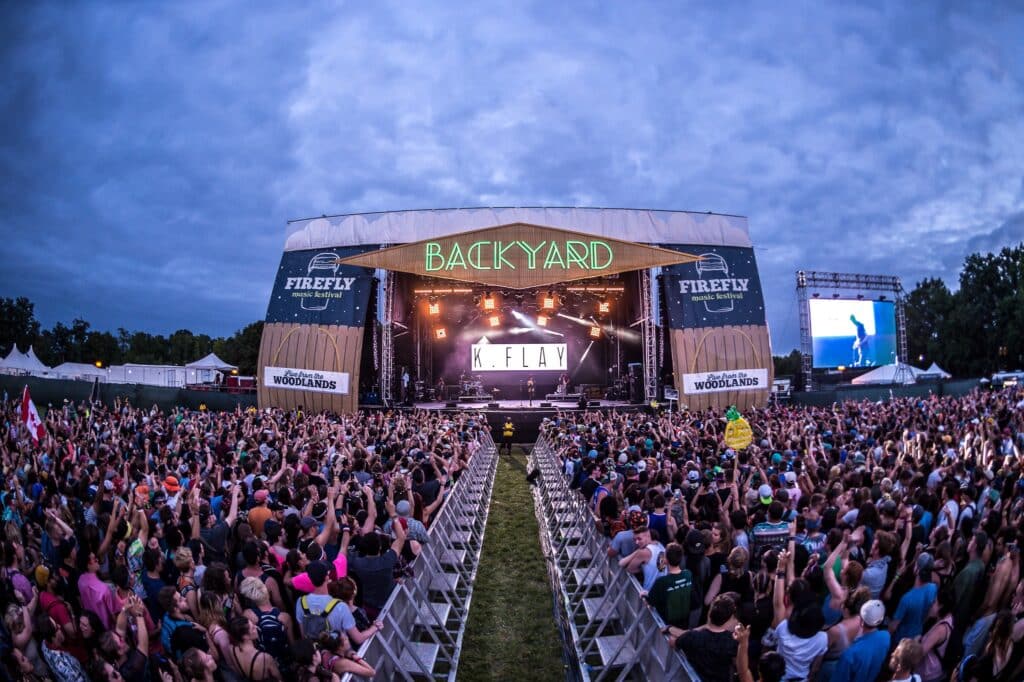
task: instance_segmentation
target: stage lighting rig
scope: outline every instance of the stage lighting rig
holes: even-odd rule
[[[598,312],[601,314],[606,314],[610,313],[610,302],[606,301],[600,301],[598,304]]]
[[[553,292],[549,291],[542,299],[542,309],[547,310],[553,310],[555,307],[555,298]]]
[[[484,310],[492,311],[496,309],[496,301],[492,294],[489,291],[486,296],[483,300],[483,306]]]
[[[596,339],[601,337],[601,328],[598,326],[591,326],[590,329],[590,337]]]
[[[434,301],[428,304],[428,309],[429,315],[434,316],[438,316],[440,313],[440,306],[438,302]]]
[[[500,316],[496,315],[492,315],[487,319],[489,319],[489,323],[491,327],[498,327],[501,322]]]
[[[446,328],[440,327],[435,329],[435,339],[442,340],[447,338],[447,333]]]
[[[537,318],[537,325],[541,327],[546,327],[548,323],[549,319],[546,315],[539,315]]]

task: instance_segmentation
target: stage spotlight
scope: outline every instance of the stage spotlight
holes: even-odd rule
[[[601,328],[597,326],[592,326],[590,329],[590,338],[600,338],[601,334]]]
[[[601,314],[605,314],[610,313],[610,302],[605,301],[601,301],[598,305],[598,312]]]
[[[438,316],[440,313],[440,307],[439,303],[435,302],[428,303],[428,309],[429,315],[434,316]]]
[[[537,325],[541,327],[546,327],[549,319],[546,315],[539,315],[537,318]]]
[[[489,292],[487,292],[483,300],[483,306],[484,310],[496,310],[496,301],[493,295]]]
[[[447,333],[445,328],[440,327],[435,329],[435,338],[440,340],[447,339]]]
[[[543,297],[542,302],[542,308],[545,310],[553,310],[555,307],[555,300],[554,296],[552,292],[548,292],[548,294]]]
[[[489,323],[491,327],[497,327],[501,324],[500,316],[496,315],[489,316]]]

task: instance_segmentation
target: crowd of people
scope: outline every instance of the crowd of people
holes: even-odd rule
[[[4,429],[0,443],[4,482],[0,496],[3,530],[0,540],[0,677],[5,680],[135,681],[336,680],[346,673],[371,677],[375,665],[356,654],[361,644],[386,627],[379,616],[396,584],[410,575],[434,515],[480,445],[487,423],[474,413],[383,412],[336,415],[249,409],[223,413],[136,407],[120,401],[113,405],[63,403],[44,411],[45,436],[35,440],[20,419],[20,400],[3,404]]]
[[[1020,555],[1024,521],[1024,390],[1014,387],[996,391],[976,391],[963,397],[935,396],[841,403],[826,407],[774,405],[745,414],[753,433],[751,444],[734,451],[725,444],[727,416],[714,411],[655,415],[612,411],[566,412],[544,422],[542,432],[560,455],[566,474],[585,500],[608,543],[608,556],[637,577],[643,596],[666,624],[665,633],[705,682],[801,680],[935,682],[940,680],[1013,681],[1024,679],[1024,591]]]

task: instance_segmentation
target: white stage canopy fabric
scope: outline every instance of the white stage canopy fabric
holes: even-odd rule
[[[517,207],[513,208],[480,208],[417,210],[341,215],[291,221],[288,225],[285,252],[348,245],[401,244],[508,224],[521,223],[564,229],[597,236],[651,244],[694,244],[751,247],[746,217],[706,213],[636,209]]]
[[[907,384],[914,383],[917,377],[925,372],[908,364],[895,364],[884,365],[853,379],[851,383],[857,385],[882,384]]]
[[[237,369],[237,366],[231,365],[222,360],[213,352],[203,358],[194,362],[190,363],[185,366],[188,369],[222,371],[228,371]]]
[[[951,374],[946,371],[933,361],[930,367],[924,370],[923,374],[930,375],[938,375],[944,378],[951,378]]]

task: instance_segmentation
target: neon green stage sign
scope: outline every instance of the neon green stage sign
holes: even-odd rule
[[[600,240],[589,240],[541,241],[534,243],[518,240],[508,242],[484,240],[474,242],[465,247],[456,241],[446,250],[440,242],[424,242],[425,271],[432,272],[462,270],[496,270],[509,269],[542,270],[569,269],[575,266],[585,270],[604,271],[612,265],[614,258],[611,244]]]

